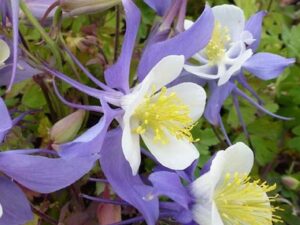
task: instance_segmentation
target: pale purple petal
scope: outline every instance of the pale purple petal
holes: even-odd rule
[[[163,16],[165,13],[169,8],[174,0],[144,0],[145,3],[149,5],[152,9],[156,11],[158,15]]]
[[[71,160],[67,160],[60,158],[49,158],[40,156],[36,156],[19,154],[15,154],[11,152],[5,152],[0,154],[0,171],[4,173],[24,186],[32,190],[42,193],[49,193],[63,188],[70,185],[79,179],[89,171],[93,166],[97,158],[87,157],[75,157]]]
[[[262,23],[264,18],[267,13],[266,11],[259,11],[259,12],[249,18],[245,25],[245,30],[250,32],[255,40],[249,47],[250,48],[255,52],[257,49],[260,43],[262,30]]]
[[[231,82],[227,82],[227,83],[221,86],[218,86],[214,85],[214,86],[211,90],[211,95],[208,101],[204,114],[205,118],[212,124],[214,125],[218,125],[219,123],[219,119],[220,111],[222,107],[224,102],[231,93],[235,85]]]
[[[0,204],[2,205],[3,211],[3,215],[0,219],[0,225],[17,225],[24,224],[30,220],[34,218],[33,217],[29,203],[25,195],[18,186],[7,178],[6,178],[2,176],[0,178]]]
[[[140,12],[134,3],[130,0],[122,0],[126,15],[126,31],[122,47],[121,53],[117,62],[105,71],[105,79],[108,85],[112,88],[116,88],[123,91],[128,94],[129,90],[129,80],[130,68],[131,60],[135,44],[137,34],[141,18]]]
[[[117,129],[112,131],[108,134],[103,146],[101,153],[100,163],[103,171],[108,181],[111,185],[116,193],[124,200],[139,210],[139,211],[144,217],[148,225],[155,225],[159,215],[158,204],[158,199],[152,195],[153,188],[144,184],[141,179],[138,175],[134,176],[133,177],[131,168],[124,156],[121,145],[122,131],[121,129]]]
[[[259,78],[265,80],[267,80],[275,78],[282,73],[285,68],[290,65],[294,63],[295,63],[295,59],[291,58],[285,58],[281,56],[269,53],[258,53],[254,55],[244,63],[243,68],[245,69]]]
[[[179,34],[174,37],[167,40],[155,43],[152,43],[152,45],[147,47],[143,54],[138,68],[138,72],[139,80],[143,80],[144,78],[155,65],[163,58],[169,55],[184,55],[187,60],[196,53],[205,47],[210,40],[214,25],[214,18],[210,7],[207,6],[198,20],[194,24],[191,28]]]
[[[189,205],[189,202],[190,204],[192,199],[191,197],[188,193],[186,188],[182,185],[180,178],[176,173],[171,172],[161,171],[162,172],[158,172],[152,173],[149,177],[149,179],[152,183],[154,187],[155,191],[155,195],[162,196],[166,196],[176,202],[183,207],[183,208],[188,209]]]
[[[70,142],[57,146],[57,150],[59,155],[64,158],[71,158],[79,156],[92,156],[94,155],[100,157],[100,153],[104,139],[106,135],[109,126],[113,119],[116,114],[114,111],[109,109],[107,104],[103,102],[104,114],[100,121],[95,125],[86,131],[80,136],[74,140]]]
[[[16,72],[16,76],[14,80],[14,83],[17,83],[30,78],[35,75],[39,73],[40,73],[40,71],[32,67],[27,63],[23,60],[19,59],[18,64],[18,66]],[[10,79],[11,79],[12,69],[12,64],[8,65],[4,66],[6,67],[0,69],[0,86],[9,85]]]
[[[19,0],[12,0],[11,3],[12,16],[11,20],[13,28],[13,61],[11,78],[7,88],[9,90],[11,89],[14,83],[15,78],[17,69],[18,57],[18,51],[19,35],[19,31],[18,27],[19,23]]]
[[[44,15],[47,10],[56,0],[25,0],[25,2],[30,10],[31,10],[32,14],[36,17],[40,19],[43,18]],[[49,16],[52,17],[53,17],[57,7],[50,12]]]
[[[4,138],[7,133],[12,127],[13,125],[12,120],[9,113],[5,103],[1,97],[0,98],[0,116],[1,120],[0,127],[0,144],[1,144]]]

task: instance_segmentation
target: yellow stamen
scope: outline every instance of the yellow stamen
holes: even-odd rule
[[[134,131],[139,134],[143,134],[147,131],[153,132],[155,141],[158,141],[164,144],[168,143],[168,138],[165,132],[167,131],[178,139],[186,139],[192,142],[195,141],[192,136],[191,132],[193,120],[190,116],[190,110],[188,106],[181,101],[178,97],[175,92],[167,93],[167,88],[163,87],[159,93],[145,96],[143,101],[135,111],[134,115],[139,121],[139,125]]]
[[[223,221],[225,225],[241,225],[239,224],[248,225],[272,225],[272,222],[281,222],[281,218],[273,214],[274,211],[279,210],[279,208],[271,206],[270,202],[274,202],[277,196],[269,197],[266,196],[266,193],[272,191],[276,189],[276,184],[269,186],[266,182],[262,182],[259,180],[250,181],[252,180],[249,176],[236,173],[234,175],[230,174],[226,174],[224,182],[221,186],[216,192],[214,198],[217,207]]]
[[[222,27],[220,23],[216,21],[213,33],[210,41],[208,45],[206,46],[205,51],[206,54],[208,59],[209,60],[214,64],[216,63],[224,57],[226,51],[225,47],[226,45],[230,40],[229,32],[227,28]]]

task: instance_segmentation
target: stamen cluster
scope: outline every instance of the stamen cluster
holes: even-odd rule
[[[168,93],[167,88],[163,87],[159,93],[145,96],[143,101],[135,111],[135,116],[139,121],[139,126],[135,128],[135,132],[139,134],[143,134],[147,131],[153,132],[155,140],[164,144],[167,144],[169,140],[166,134],[167,131],[172,135],[176,136],[177,139],[186,139],[192,142],[193,138],[191,132],[192,126],[192,119],[190,116],[190,111],[189,107],[182,102],[175,92]]]
[[[230,38],[228,29],[226,27],[222,27],[220,23],[216,21],[215,25],[211,40],[210,41],[205,50],[205,51],[207,58],[215,64],[216,63],[224,57],[226,50],[225,48],[227,43],[230,41]]]
[[[237,173],[232,174],[228,173],[225,177],[224,182],[217,191],[214,198],[218,209],[223,220],[225,225],[242,224],[254,224],[263,225],[272,224],[272,222],[277,222],[281,221],[279,216],[272,215],[274,211],[278,210],[278,208],[271,206],[270,202],[274,201],[278,196],[269,197],[265,194],[276,189],[276,184],[270,186],[265,182],[258,180],[251,181],[251,177]]]

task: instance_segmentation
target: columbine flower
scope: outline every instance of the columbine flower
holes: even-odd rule
[[[260,225],[270,225],[274,222],[280,221],[279,217],[272,213],[278,209],[270,204],[276,197],[268,197],[267,193],[275,189],[276,185],[270,186],[265,182],[253,179],[249,175],[254,162],[254,156],[252,150],[243,143],[238,143],[218,152],[205,166],[201,172],[201,176],[192,182],[188,181],[189,186],[183,186],[180,179],[179,174],[167,171],[161,171],[151,174],[149,178],[155,189],[154,194],[167,196],[175,202],[169,203],[168,208],[162,208],[163,212],[173,214],[172,217],[182,224],[191,224],[194,220],[197,224],[206,225],[222,225],[243,224],[248,225],[254,223]]]
[[[253,55],[253,51],[255,51],[259,43],[261,28],[259,23],[264,14],[263,12],[258,13],[256,17],[258,24],[250,24],[245,22],[244,14],[241,9],[233,5],[220,5],[212,8],[215,19],[215,26],[212,37],[206,48],[194,55],[193,58],[201,65],[185,65],[185,70],[202,78],[207,79],[218,79],[218,85],[220,86],[229,81],[231,77],[240,74],[242,67],[253,73],[260,78],[265,79],[273,78],[280,74],[285,67],[294,62],[294,60],[281,57],[271,54],[264,53]],[[187,20],[184,27],[188,28],[194,23]],[[252,29],[253,25],[257,28]],[[273,63],[274,59],[277,63]]]
[[[141,83],[129,94],[124,96],[121,101],[122,108],[124,109],[122,146],[125,157],[129,162],[132,168],[133,174],[137,173],[141,161],[140,154],[140,149],[139,136],[141,136],[144,142],[150,151],[161,164],[172,169],[182,170],[189,166],[195,159],[199,157],[199,153],[193,144],[193,138],[190,131],[194,124],[200,117],[204,110],[206,94],[203,88],[193,83],[183,83],[167,89],[166,85],[176,79],[180,74],[183,68],[184,60],[184,56],[168,56],[163,59],[155,66]]]
[[[252,44],[254,40],[252,34],[248,31],[244,30],[245,26],[245,20],[243,11],[238,7],[231,5],[223,5],[219,6],[216,6],[212,8],[215,20],[215,27],[211,39],[206,48],[194,55],[193,59],[197,60],[201,64],[200,66],[190,65],[185,65],[186,70],[191,73],[206,79],[218,79],[218,85],[222,85],[228,81],[231,77],[233,75],[240,70],[243,64],[251,57],[253,53],[251,49],[247,49],[247,45]],[[186,30],[194,23],[186,19],[185,26]]]
[[[270,186],[265,182],[258,180],[252,179],[249,175],[254,162],[254,158],[252,150],[243,143],[237,143],[223,151],[219,151],[211,162],[210,170],[192,183],[191,187],[192,193],[195,199],[195,203],[193,209],[194,220],[201,225],[232,224],[253,224],[253,220],[257,224],[266,225],[278,221],[278,218],[272,214],[275,209],[270,203],[275,197],[268,197],[267,193],[275,189],[276,185]]]

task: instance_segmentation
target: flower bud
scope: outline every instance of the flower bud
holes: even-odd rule
[[[85,115],[85,111],[81,110],[79,110],[75,112],[62,119],[56,123],[55,124],[50,131],[50,137],[54,144],[61,144],[69,141],[73,139],[74,139],[83,123]]]
[[[6,60],[9,58],[10,54],[10,49],[8,45],[4,40],[0,39],[0,67],[4,65]]]
[[[120,3],[122,1],[120,0],[60,0],[60,5],[63,11],[67,13],[69,15],[76,15],[89,13],[93,13],[106,10]]]
[[[283,184],[288,188],[292,190],[297,190],[300,186],[299,187],[300,181],[293,177],[289,176],[283,176],[281,179]]]

